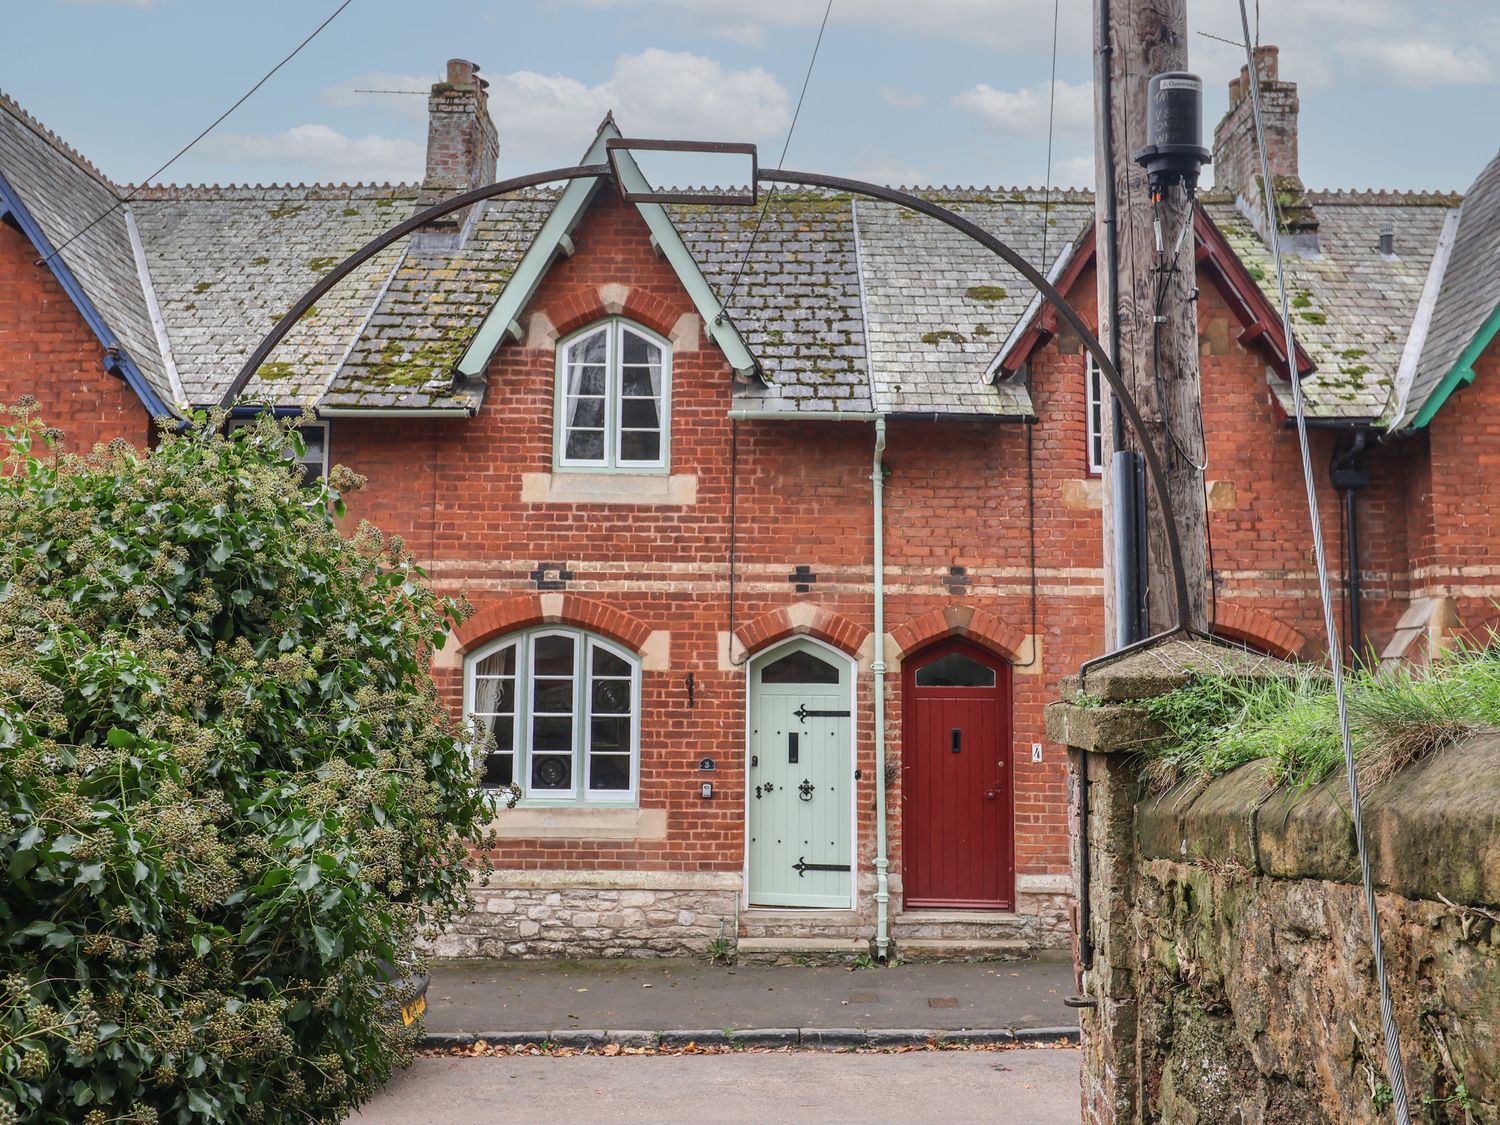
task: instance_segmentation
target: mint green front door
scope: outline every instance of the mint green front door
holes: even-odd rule
[[[849,908],[852,904],[852,673],[848,661],[815,643],[800,640],[778,647],[753,661],[750,669],[748,763],[749,904],[753,906]]]

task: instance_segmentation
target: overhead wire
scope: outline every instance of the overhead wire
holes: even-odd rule
[[[805,99],[834,1],[828,0],[824,12],[790,123],[777,164],[778,171],[783,168],[789,148]],[[733,299],[749,259],[762,228],[771,203],[778,191],[779,185],[772,187],[761,207],[757,220],[727,292],[722,299],[715,321],[722,322],[729,304]]]
[[[1026,669],[1035,666],[1039,657],[1039,583],[1037,567],[1035,471],[1034,466],[1034,423],[1027,423],[1025,434],[1027,467],[1028,519],[1028,547],[1030,578],[1030,607],[1032,648],[1027,661],[1013,666]],[[1060,0],[1054,0],[1054,9],[1046,166],[1041,230],[1042,234],[1041,253],[1038,268],[1044,273],[1050,272],[1048,255],[1050,222],[1058,33]],[[1085,389],[1085,410],[1089,409],[1087,383]]]
[[[155,180],[231,115],[309,44],[354,1],[343,0],[333,12],[328,16],[288,54],[265,74],[247,91],[203,130],[178,150],[168,160],[137,183],[131,190],[44,257],[37,260],[38,265],[46,263],[130,201],[151,182]]]
[[[1353,824],[1377,983],[1389,1088],[1399,1125],[1409,1125],[1411,1117],[1404,1072],[1399,1028],[1395,1021],[1368,850],[1348,713],[1341,644],[1331,596],[1329,573],[1312,464],[1304,398],[1295,366],[1295,344],[1279,234],[1280,218],[1274,192],[1265,192],[1271,253],[1275,266],[1286,357],[1292,366],[1291,381],[1295,422],[1308,505],[1321,602],[1350,799],[1350,817]],[[1263,185],[1273,184],[1261,112],[1258,68],[1253,46],[1246,0],[1238,0],[1243,34],[1242,45],[1246,55],[1254,125]]]

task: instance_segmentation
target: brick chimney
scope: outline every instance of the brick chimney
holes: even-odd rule
[[[498,155],[498,135],[487,108],[487,82],[479,77],[479,66],[463,59],[450,59],[447,64],[446,79],[433,85],[429,98],[429,125],[425,171],[418,202],[422,208],[478,186],[494,182]],[[456,212],[429,226],[428,231],[460,232],[468,216],[468,210]]]
[[[1306,255],[1318,253],[1318,218],[1300,178],[1298,162],[1298,123],[1299,103],[1296,84],[1279,80],[1279,48],[1267,45],[1255,49],[1263,125],[1269,161],[1281,219],[1283,243],[1289,250]],[[1248,66],[1242,66],[1240,75],[1229,83],[1229,108],[1215,129],[1213,157],[1216,189],[1231,192],[1263,238],[1269,235],[1269,215],[1262,183],[1260,158],[1256,142]]]

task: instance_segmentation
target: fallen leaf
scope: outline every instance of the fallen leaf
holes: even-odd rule
[[[653,983],[646,983],[641,986],[648,989],[653,987]]]
[[[600,1053],[607,1056],[615,1056],[619,1054],[621,1049],[619,1043],[611,1042],[604,1046]]]
[[[574,991],[580,993],[584,993],[589,990],[586,988],[579,988]]]

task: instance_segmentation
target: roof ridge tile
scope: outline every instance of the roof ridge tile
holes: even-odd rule
[[[48,144],[102,184],[113,194],[119,195],[119,188],[90,160],[77,149],[63,140],[61,136],[20,105],[6,90],[0,89],[0,108],[10,113]]]

